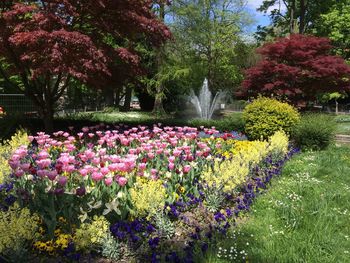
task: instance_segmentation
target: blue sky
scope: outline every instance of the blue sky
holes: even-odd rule
[[[254,25],[251,27],[253,27],[252,30],[253,32],[259,24],[260,25],[264,26],[269,24],[269,17],[260,12],[256,11],[256,9],[260,6],[263,1],[264,0],[247,0],[247,7],[246,7],[249,13],[251,13],[253,18],[255,21]]]

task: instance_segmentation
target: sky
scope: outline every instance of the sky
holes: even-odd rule
[[[263,0],[246,0],[247,2],[246,9],[247,9],[250,14],[251,12],[253,19],[254,17],[255,22],[251,29],[252,33],[253,32],[255,31],[257,26],[260,25],[265,26],[269,24],[270,22],[268,15],[257,11],[255,10],[262,4]],[[280,8],[283,10],[284,5]],[[276,8],[278,7],[276,4]],[[273,8],[274,7],[270,8],[273,9]]]
[[[269,17],[260,12],[256,11],[257,8],[260,7],[260,6],[263,1],[264,0],[247,0],[247,7],[248,12],[252,14],[253,18],[255,20],[254,27],[255,30],[256,26],[260,25],[264,26],[269,24]]]

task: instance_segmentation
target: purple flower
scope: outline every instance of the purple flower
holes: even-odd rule
[[[159,237],[154,237],[156,238],[150,238],[148,242],[148,243],[151,248],[151,249],[155,249],[159,244],[159,240],[160,241]]]

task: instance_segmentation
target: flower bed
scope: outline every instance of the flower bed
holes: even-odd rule
[[[0,254],[4,257],[20,258],[32,255],[39,257],[64,257],[77,260],[86,257],[105,257],[114,260],[139,260],[177,262],[193,261],[193,255],[206,250],[209,240],[217,233],[225,233],[240,212],[248,210],[256,194],[266,187],[272,176],[278,174],[284,162],[291,153],[288,149],[288,139],[284,133],[278,132],[266,141],[246,141],[243,135],[232,133],[221,133],[214,129],[183,127],[162,127],[154,125],[151,129],[143,126],[135,127],[118,126],[109,131],[105,126],[85,127],[77,134],[60,131],[50,136],[43,133],[28,137],[29,143],[16,149],[9,161],[11,172],[0,187],[2,210],[0,217],[0,229],[9,224],[23,232],[8,232],[7,236],[0,239]]]

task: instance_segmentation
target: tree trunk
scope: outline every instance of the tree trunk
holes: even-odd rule
[[[293,34],[295,31],[295,17],[294,19],[296,8],[296,4],[295,0],[292,0],[291,6],[290,9],[290,34]]]
[[[105,103],[106,107],[113,107],[115,106],[114,101],[114,89],[111,87],[107,87],[104,91]]]
[[[158,87],[157,89],[157,93],[155,97],[154,105],[153,109],[153,113],[160,116],[165,115],[165,111],[163,105],[163,96],[162,92],[163,88],[161,85],[158,90]]]
[[[299,33],[302,34],[304,33],[305,29],[305,23],[306,7],[305,0],[300,0],[300,18]]]
[[[44,123],[44,128],[46,133],[51,134],[54,130],[54,112],[52,108],[52,105],[46,104],[42,106],[44,106],[45,107],[40,109],[40,114],[42,119]]]
[[[164,115],[165,113],[165,111],[163,105],[163,96],[164,98],[163,89],[164,88],[162,83],[158,83],[156,89],[155,101],[154,103],[153,110],[152,112],[157,115]],[[158,70],[160,70],[163,61],[162,59],[163,55],[162,48],[160,47],[157,53],[157,56],[156,61]],[[159,17],[161,21],[164,21],[165,17],[165,7],[164,3],[159,3]]]
[[[130,111],[130,106],[132,93],[132,89],[131,86],[128,85],[126,88],[126,92],[125,97],[124,104],[121,110],[124,112]]]

